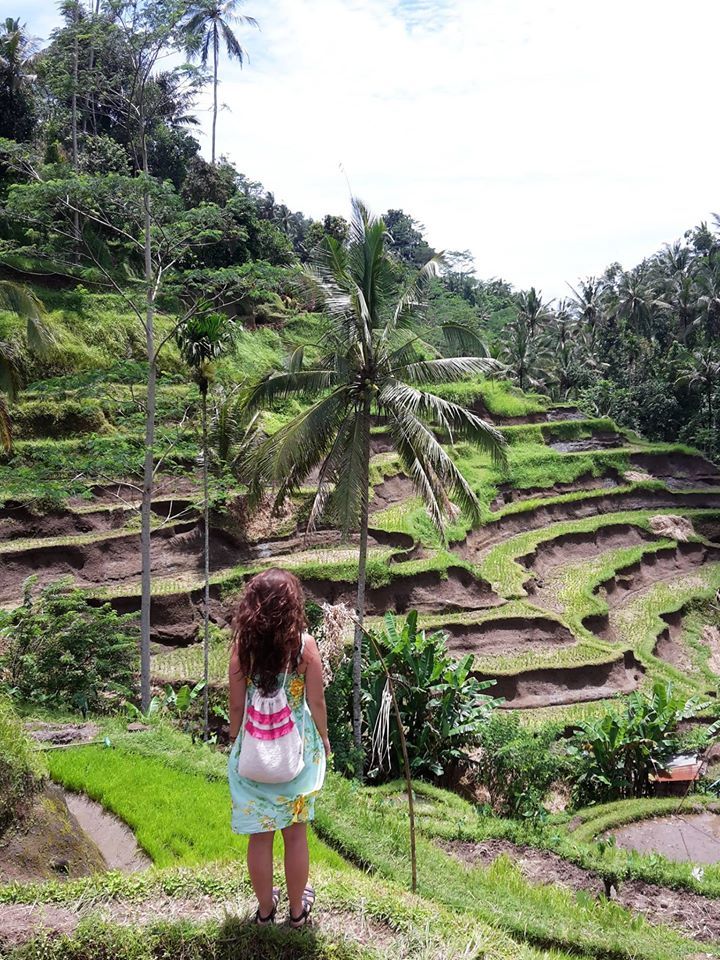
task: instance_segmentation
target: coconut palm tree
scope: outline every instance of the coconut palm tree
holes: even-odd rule
[[[500,358],[506,366],[509,374],[516,382],[521,390],[529,386],[536,387],[542,385],[549,360],[548,352],[541,339],[533,337],[524,315],[520,314],[505,327],[502,350],[500,352]]]
[[[6,18],[0,26],[0,126],[5,137],[18,140],[30,139],[35,121],[35,111],[31,94],[31,82],[35,79],[32,62],[38,47],[37,41],[28,35],[25,25],[18,19]]]
[[[242,0],[196,0],[190,3],[184,26],[187,54],[192,58],[199,57],[202,66],[206,67],[212,49],[213,73],[213,109],[211,151],[211,163],[216,164],[216,129],[218,106],[218,65],[220,54],[221,38],[224,43],[226,53],[229,59],[238,61],[242,67],[246,53],[233,31],[233,27],[241,25],[259,26],[253,17],[238,14],[236,11]]]
[[[208,463],[209,457],[207,399],[213,363],[231,344],[233,335],[232,323],[225,317],[218,314],[200,314],[188,320],[177,329],[176,338],[182,357],[191,370],[201,396],[203,487],[204,542],[203,549],[204,578],[203,637],[204,686],[203,691],[203,723],[204,739],[208,740],[209,724],[209,580],[210,576],[209,519],[209,494]]]
[[[19,19],[7,17],[0,29],[0,73],[12,94],[17,93],[22,85],[31,78],[30,63],[38,48],[37,40],[26,33],[26,25],[21,23]]]
[[[720,259],[716,256],[710,256],[698,272],[697,282],[700,293],[698,300],[704,322],[705,334],[708,340],[712,340],[720,336]]]
[[[523,320],[529,332],[530,338],[534,338],[539,328],[549,317],[548,305],[542,299],[542,291],[537,291],[532,286],[528,291],[524,291],[518,294],[518,314]]]
[[[52,342],[52,338],[43,320],[44,309],[41,302],[27,286],[3,279],[0,283],[0,309],[14,313],[26,320],[26,334],[29,350],[41,354],[45,352]],[[13,432],[9,405],[16,397],[22,382],[22,372],[21,353],[17,345],[11,341],[0,341],[0,443],[8,454],[12,449]]]
[[[713,398],[720,381],[720,353],[715,346],[708,345],[686,354],[680,368],[680,375],[677,382],[701,391],[705,396],[708,414],[707,426],[709,431],[713,430],[715,418]]]
[[[497,369],[497,363],[484,357],[425,358],[433,352],[409,327],[424,305],[429,280],[437,273],[439,258],[434,256],[402,289],[398,289],[397,266],[388,249],[388,235],[384,221],[373,217],[362,203],[354,199],[349,241],[346,246],[330,235],[323,239],[312,273],[324,297],[328,321],[322,339],[320,360],[304,368],[302,347],[294,352],[288,369],[267,374],[249,388],[245,399],[249,409],[261,409],[275,400],[293,396],[310,402],[304,411],[258,446],[250,462],[256,497],[270,484],[276,489],[276,502],[282,502],[288,493],[300,486],[313,468],[319,467],[318,482],[307,525],[312,528],[330,503],[345,533],[358,526],[360,531],[356,622],[353,657],[353,724],[355,744],[361,746],[361,679],[362,623],[365,601],[372,414],[383,417],[391,444],[426,505],[432,521],[440,531],[451,508],[450,496],[474,519],[480,509],[474,492],[436,437],[432,425],[443,431],[451,442],[456,436],[476,443],[495,457],[502,457],[502,437],[495,429],[467,410],[432,393],[429,387]]]
[[[683,344],[687,344],[689,332],[696,326],[696,322],[701,310],[698,294],[698,289],[693,276],[687,273],[677,272],[666,284],[663,293],[652,304],[677,320],[681,340]]]
[[[628,321],[636,333],[650,337],[652,330],[652,293],[647,283],[647,278],[641,268],[636,269],[622,274],[618,286],[618,312],[621,317]]]
[[[585,280],[580,280],[575,288],[569,285],[572,293],[571,304],[579,319],[588,331],[592,340],[594,340],[597,328],[602,318],[602,300],[603,286],[596,278],[590,277]]]

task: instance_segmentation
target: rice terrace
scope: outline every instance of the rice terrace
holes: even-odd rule
[[[720,956],[720,225],[718,216],[655,242],[636,266],[611,265],[551,296],[528,284],[481,278],[472,253],[435,249],[431,229],[397,208],[377,214],[353,193],[322,217],[293,210],[247,173],[232,140],[233,117],[219,103],[225,76],[247,97],[257,96],[245,47],[263,43],[258,76],[269,70],[265,51],[287,35],[257,33],[267,6],[205,0],[67,0],[51,14],[32,3],[0,26],[0,957],[10,960],[373,960],[698,960]],[[293,825],[308,820],[311,896],[300,930],[284,885],[282,843],[275,837],[274,912],[264,919],[246,863],[248,836],[232,830],[227,758],[239,744],[228,664],[240,651],[238,612],[254,577],[278,568],[300,579],[307,629],[317,643],[327,706],[328,769],[311,818],[304,798],[290,798]],[[311,684],[297,675],[294,683],[305,711]],[[417,23],[407,21],[408,42],[422,43]]]

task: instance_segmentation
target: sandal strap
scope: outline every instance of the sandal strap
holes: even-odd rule
[[[264,917],[260,913],[259,907],[257,910],[255,915],[255,919],[256,923],[261,924],[265,924],[270,923],[276,918],[277,910],[278,908],[276,904],[270,914]]]
[[[275,888],[273,890],[273,908],[270,913],[264,918],[260,913],[260,908],[258,907],[255,916],[255,922],[259,924],[268,924],[275,920],[277,913],[279,904],[280,894],[279,889]]]

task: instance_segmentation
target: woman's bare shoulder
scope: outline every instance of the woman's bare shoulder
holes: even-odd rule
[[[316,641],[312,635],[306,632],[303,635],[302,655],[299,662],[299,667],[303,670],[311,661],[320,659],[319,651]]]

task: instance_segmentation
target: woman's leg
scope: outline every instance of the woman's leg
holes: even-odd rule
[[[307,839],[307,823],[296,823],[282,830],[284,845],[284,865],[289,905],[292,916],[299,917],[303,910],[303,893],[307,884],[309,873],[309,853]]]
[[[274,831],[250,835],[248,844],[247,859],[248,870],[255,894],[257,898],[261,917],[268,917],[274,909],[273,894],[273,849]]]

